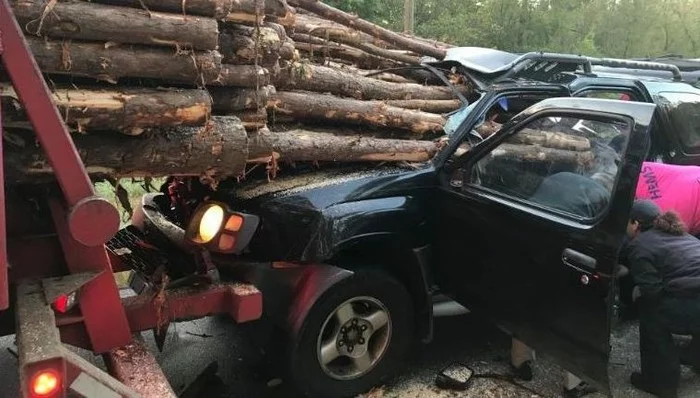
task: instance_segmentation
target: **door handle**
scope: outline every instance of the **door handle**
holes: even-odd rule
[[[594,258],[569,248],[566,248],[562,254],[562,260],[564,264],[579,271],[589,274],[593,273],[597,267],[597,260]]]

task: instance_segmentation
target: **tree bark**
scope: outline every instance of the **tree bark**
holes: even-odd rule
[[[445,57],[446,50],[425,43],[391,31],[325,4],[317,0],[293,0],[290,2],[294,5],[312,12],[323,17],[366,33],[385,41],[396,48],[412,51],[418,54],[431,56],[441,60]]]
[[[347,136],[301,130],[292,130],[284,132],[272,132],[267,129],[261,129],[258,133],[249,135],[249,162],[267,162],[275,153],[280,160],[293,161],[323,161],[356,162],[396,161],[423,162],[430,160],[438,150],[436,144],[430,141],[386,139],[369,138],[357,136]]]
[[[420,110],[424,112],[435,113],[441,114],[451,112],[458,109],[463,105],[461,101],[457,99],[453,100],[397,100],[387,101],[387,105],[403,108]]]
[[[278,90],[302,90],[320,92],[328,92],[332,94],[362,99],[395,100],[416,99],[435,100],[454,99],[455,95],[448,87],[428,86],[417,84],[398,84],[365,77],[331,68],[311,64],[294,63],[284,68],[276,79],[275,84]],[[467,91],[466,87],[459,87],[463,92]]]
[[[246,131],[256,131],[262,128],[267,126],[268,116],[265,107],[257,110],[246,110],[234,113],[231,115],[238,117]]]
[[[266,86],[270,84],[270,73],[268,69],[260,66],[248,65],[223,65],[219,75],[216,79],[206,81],[207,85],[216,86],[230,86],[237,87],[254,88]]]
[[[418,57],[412,56],[388,49],[379,47],[365,40],[359,35],[355,35],[348,31],[313,23],[313,20],[309,21],[307,16],[298,16],[295,26],[295,31],[299,33],[303,33],[322,38],[342,44],[357,48],[369,54],[395,61],[407,64],[416,65],[420,63]]]
[[[73,139],[80,155],[89,173],[96,176],[129,177],[182,175],[183,176],[198,176],[204,174],[215,177],[232,176],[240,175],[244,170],[248,155],[247,142],[247,135],[239,119],[232,117],[213,117],[205,126],[195,127],[178,127],[155,129],[137,137],[128,137],[110,134],[73,135]],[[52,174],[52,170],[40,148],[9,148],[5,150],[8,182],[35,182]]]
[[[203,125],[210,116],[212,107],[210,96],[205,90],[189,89],[154,89],[120,88],[116,90],[94,89],[74,89],[60,88],[53,90],[53,99],[66,123],[81,132],[96,130],[115,130],[130,135],[138,135],[148,128],[179,125],[190,126]],[[0,96],[18,98],[10,85],[0,83]]]
[[[294,9],[290,7],[285,0],[232,0],[233,5],[229,13],[222,18],[222,20],[230,22],[255,23],[262,24],[267,20],[285,26],[293,26],[296,16]],[[262,13],[258,13],[258,4],[263,4]]]
[[[306,34],[330,40],[339,39],[355,43],[366,42],[381,48],[388,48],[389,44],[379,39],[368,34],[332,21],[333,20],[324,19],[312,14],[297,14],[293,28],[293,33],[298,34]]]
[[[334,43],[323,43],[323,40],[312,36],[302,37],[303,34],[294,34],[293,37],[295,41],[295,48],[301,52],[303,52],[316,62],[320,62],[329,57],[333,59],[340,59],[351,62],[360,68],[364,69],[387,68],[396,66],[396,64],[383,58],[366,53],[358,49],[347,46]]]
[[[415,84],[416,82],[401,76],[390,73],[382,73],[370,76],[370,78],[396,83],[401,83],[405,84],[407,83],[411,84]],[[442,100],[445,101],[450,101],[448,100]],[[406,101],[411,101],[410,99]]]
[[[277,112],[303,120],[309,119],[322,121],[337,122],[403,129],[416,133],[422,134],[442,131],[445,121],[443,117],[435,114],[389,106],[379,101],[363,101],[305,92],[288,92],[280,91],[275,94],[268,105]]]
[[[17,20],[27,33],[42,36],[46,35],[50,37],[136,44],[141,44],[182,48],[192,48],[198,50],[216,50],[218,43],[218,26],[216,20],[210,18],[175,15],[155,12],[150,14],[144,11],[126,7],[120,7],[70,0],[57,2],[51,6],[43,0],[12,0],[12,7]]]
[[[285,0],[173,0],[92,0],[100,3],[111,4],[141,8],[145,7],[149,10],[154,11],[162,11],[185,14],[186,15],[199,15],[223,19],[231,13],[244,13],[255,14],[256,1],[260,1],[264,6],[263,8],[264,14],[286,17],[293,11],[289,6]]]
[[[265,66],[271,66],[278,62],[280,55],[280,49],[282,44],[278,35],[274,29],[265,27],[259,27],[259,30],[255,28],[247,26],[234,25],[226,27],[219,37],[220,43],[220,51],[223,56],[223,62],[230,64],[255,64],[257,58],[258,65]]]
[[[280,59],[288,61],[294,61],[298,60],[296,50],[295,43],[291,38],[287,38],[282,44],[279,51]]]
[[[175,52],[168,49],[131,45],[110,46],[100,43],[47,41],[36,38],[27,38],[28,43],[42,72],[91,78],[116,84],[120,78],[135,77],[159,79],[164,81],[200,85],[212,85],[250,87],[269,84],[269,74],[265,69],[248,65],[221,65],[221,54],[216,51],[198,52],[193,53]]]
[[[269,99],[276,91],[274,86],[262,86],[259,90],[253,89],[210,88],[209,92],[212,98],[212,108],[214,112],[221,113],[255,109],[265,108]]]

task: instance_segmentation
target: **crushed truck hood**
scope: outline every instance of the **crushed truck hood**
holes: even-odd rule
[[[433,185],[434,169],[429,164],[420,169],[389,166],[362,168],[345,168],[318,170],[294,176],[279,177],[270,182],[255,182],[240,184],[218,199],[227,201],[235,210],[259,216],[261,220],[259,228],[250,244],[251,254],[257,261],[298,260],[316,260],[324,257],[336,239],[340,239],[341,227],[347,226],[349,219],[357,220],[359,216],[373,214],[396,202],[399,207],[405,202],[402,198],[410,192]]]

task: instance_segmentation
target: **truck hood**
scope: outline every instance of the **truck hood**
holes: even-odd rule
[[[256,181],[240,184],[234,189],[223,191],[219,199],[227,202],[240,210],[258,207],[264,202],[293,202],[300,206],[306,202],[306,206],[318,209],[323,209],[338,203],[360,200],[385,195],[402,188],[403,184],[398,183],[419,171],[415,169],[392,166],[365,168],[350,167],[320,170],[301,174],[278,177],[271,181]]]
[[[322,260],[331,249],[332,244],[341,234],[348,233],[348,225],[365,220],[386,211],[387,206],[401,207],[405,196],[434,184],[434,173],[431,165],[418,169],[409,169],[392,166],[367,168],[342,168],[327,170],[319,170],[295,176],[288,176],[277,178],[271,182],[254,182],[250,184],[242,184],[229,192],[221,191],[217,199],[228,202],[234,210],[260,216],[261,222],[249,247],[251,256],[257,261],[299,260],[304,261]]]

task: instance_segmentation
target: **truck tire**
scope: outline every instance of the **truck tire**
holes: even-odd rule
[[[309,397],[352,397],[369,390],[383,381],[398,369],[413,339],[414,319],[412,300],[404,286],[386,273],[377,271],[361,270],[350,277],[329,288],[311,307],[298,332],[290,345],[290,371],[292,380],[300,391]]]

